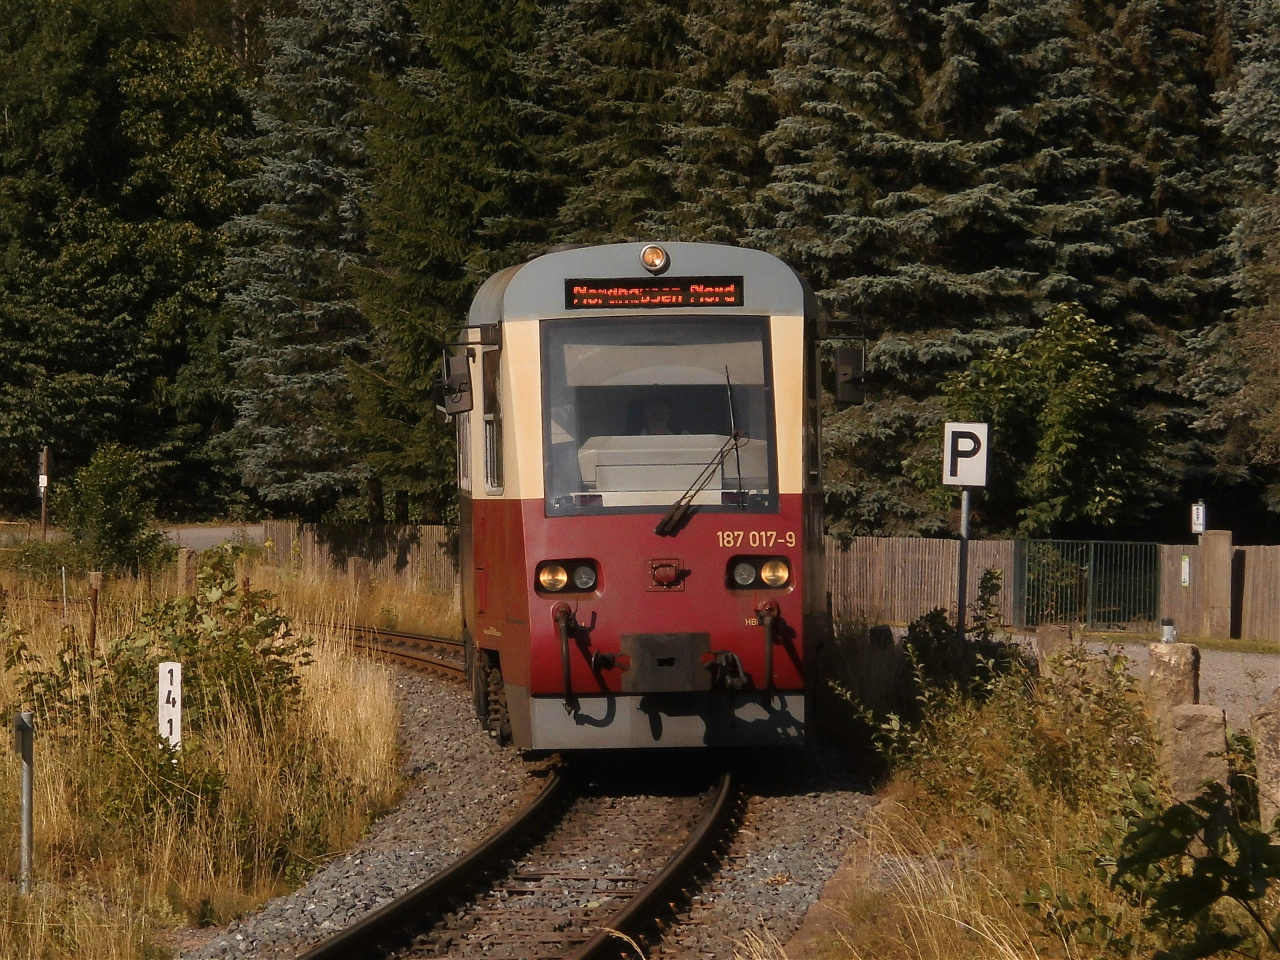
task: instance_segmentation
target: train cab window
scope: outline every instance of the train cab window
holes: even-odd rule
[[[481,355],[483,394],[484,464],[486,493],[501,494],[503,489],[503,442],[500,400],[500,362],[501,354],[499,349],[485,349]]]
[[[734,431],[744,434],[693,501],[702,509],[777,511],[770,349],[766,317],[701,317],[697,318],[548,320],[542,324],[546,509],[549,516],[615,512],[662,512],[684,493],[729,442]]]

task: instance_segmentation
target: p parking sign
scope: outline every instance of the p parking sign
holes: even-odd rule
[[[988,434],[988,423],[966,423],[946,422],[944,429],[943,462],[943,485],[970,487],[981,487],[986,485]]]

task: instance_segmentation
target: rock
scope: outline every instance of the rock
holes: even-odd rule
[[[1212,780],[1226,785],[1228,776],[1225,714],[1220,708],[1208,705],[1184,704],[1171,708],[1161,725],[1162,745],[1160,763],[1177,800],[1184,801],[1196,796],[1205,782]]]
[[[1199,704],[1199,674],[1200,656],[1199,649],[1194,644],[1180,643],[1151,643],[1149,653],[1148,702],[1153,717],[1160,723],[1162,717],[1178,706]]]
[[[1062,654],[1069,649],[1072,639],[1072,630],[1069,624],[1041,624],[1035,628],[1035,646],[1038,659],[1042,665],[1050,657]]]
[[[1260,815],[1264,829],[1280,829],[1276,822],[1280,814],[1280,689],[1279,688],[1252,719],[1252,732],[1256,760]]]

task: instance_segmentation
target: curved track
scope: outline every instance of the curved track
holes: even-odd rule
[[[552,774],[543,792],[508,824],[446,870],[346,930],[308,950],[299,960],[335,960],[341,958],[481,957],[520,960],[583,960],[638,955],[628,939],[645,936],[678,896],[678,887],[710,860],[728,832],[738,791],[727,772],[713,788],[698,791],[678,788],[663,792],[606,785],[569,774]]]
[[[355,646],[378,658],[399,664],[413,669],[437,673],[454,679],[465,680],[464,645],[463,640],[353,625],[346,628]]]

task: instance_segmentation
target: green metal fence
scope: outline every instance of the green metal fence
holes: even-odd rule
[[[1093,541],[1029,540],[1015,543],[1014,582],[1014,610],[1022,622],[1017,626],[1030,627],[1045,623],[1081,623],[1094,630],[1153,630],[1158,616],[1160,572],[1158,544],[1152,543]]]

